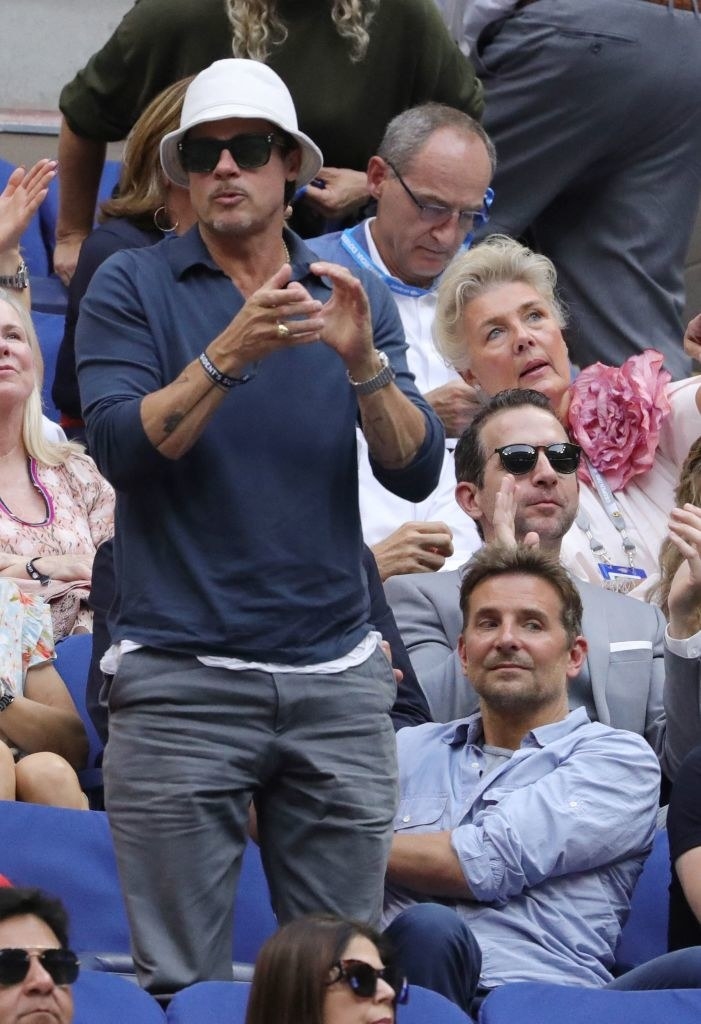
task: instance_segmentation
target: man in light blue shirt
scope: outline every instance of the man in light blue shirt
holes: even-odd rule
[[[531,547],[489,545],[472,557],[462,582],[460,599],[464,628],[457,645],[461,666],[479,696],[480,713],[449,724],[428,724],[399,731],[400,800],[387,876],[385,919],[411,981],[439,989],[469,1010],[473,997],[510,981],[535,980],[597,986],[611,984],[615,948],[637,878],[653,839],[661,776],[655,754],[639,735],[590,721],[582,708],[569,712],[566,687],[580,670],[588,646],[581,633],[581,601],[575,585],[554,558]]]

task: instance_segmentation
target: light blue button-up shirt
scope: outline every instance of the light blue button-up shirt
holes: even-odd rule
[[[488,774],[480,714],[445,725],[431,724],[402,729],[397,735],[400,775],[400,801],[394,828],[403,834],[452,830],[451,841],[474,900],[439,900],[453,906],[473,930],[483,952],[482,986],[491,987],[514,981],[534,980],[599,986],[610,980],[615,948],[636,881],[652,842],[658,805],[660,772],[656,756],[641,736],[590,721],[581,707],[562,720],[530,731],[510,758]],[[385,904],[385,924],[411,903],[428,898],[388,887]]]

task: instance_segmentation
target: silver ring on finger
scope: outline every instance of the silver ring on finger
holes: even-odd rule
[[[277,333],[280,338],[285,338],[290,336],[291,332],[288,326],[284,323],[278,322],[277,325]]]

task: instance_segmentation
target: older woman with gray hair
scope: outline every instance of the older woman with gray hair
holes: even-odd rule
[[[619,368],[596,363],[574,375],[563,334],[565,313],[556,293],[556,271],[551,261],[506,236],[494,236],[456,259],[445,273],[439,291],[434,337],[439,351],[468,384],[490,396],[508,388],[532,388],[547,396],[563,425],[582,448],[579,513],[562,546],[562,559],[574,574],[610,588],[644,594],[646,578],[657,570],[659,547],[666,531],[681,463],[701,431],[701,390],[695,377],[673,383],[661,368],[662,355],[651,348],[629,359]],[[523,449],[524,473],[534,465],[533,439],[514,437],[514,444]],[[682,517],[681,532],[694,530]]]

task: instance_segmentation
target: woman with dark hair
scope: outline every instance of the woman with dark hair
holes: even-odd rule
[[[386,941],[372,929],[360,923],[328,916],[313,916],[298,919],[284,926],[266,942],[258,955],[245,1024],[394,1024],[396,1004],[407,1002],[409,987],[394,963]]]

